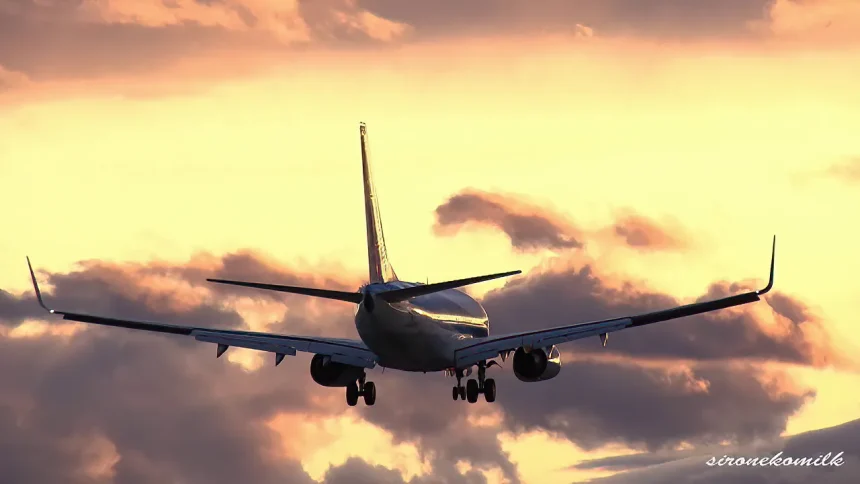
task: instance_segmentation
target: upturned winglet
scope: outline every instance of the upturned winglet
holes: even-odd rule
[[[775,234],[773,238],[772,255],[770,269],[769,279],[768,283],[764,288],[757,291],[757,294],[761,295],[766,293],[770,291],[773,287],[774,283],[775,267],[775,251],[776,237]]]
[[[30,274],[37,300],[40,306],[51,313],[54,313],[54,310],[47,307],[43,300],[30,260],[28,256],[26,258]]]

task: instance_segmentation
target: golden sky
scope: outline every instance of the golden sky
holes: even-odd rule
[[[358,285],[367,274],[357,124],[367,122],[389,253],[400,278],[436,281],[515,269],[536,273],[566,263],[595,265],[601,273],[687,302],[705,293],[712,282],[766,278],[770,237],[777,233],[777,290],[804,304],[846,363],[832,366],[765,364],[786,371],[794,383],[816,392],[778,433],[793,434],[860,418],[856,353],[860,346],[853,318],[860,308],[852,275],[860,272],[855,246],[860,180],[860,6],[849,0],[706,1],[687,4],[666,0],[593,2],[443,1],[431,8],[418,2],[342,0],[276,2],[264,0],[54,3],[0,0],[0,204],[5,207],[0,245],[0,287],[17,298],[30,288],[23,256],[55,275],[75,270],[79,261],[146,265],[217,267],[198,261],[249,249],[290,273]],[[284,459],[295,459],[313,480],[322,480],[329,466],[342,466],[351,455],[398,472],[407,480],[432,471],[422,447],[355,409],[343,412],[342,392],[314,389],[316,407],[329,409],[311,416],[287,407],[269,425],[276,429]],[[436,229],[438,206],[468,190],[516,204],[520,213],[556,220],[585,241],[585,250],[541,246],[522,251],[498,223],[456,223],[453,231]],[[588,479],[608,472],[564,469],[583,459],[634,452],[616,439],[592,451],[538,425],[496,436],[523,483]],[[669,228],[684,241],[665,250],[641,250],[618,242],[610,228],[627,213]],[[289,301],[259,306],[233,298],[228,303],[256,327],[294,311]],[[455,409],[477,432],[497,427],[500,416],[479,405]],[[108,436],[109,454],[163,464],[163,476],[172,476],[169,463],[138,449],[125,454]],[[28,325],[7,334],[11,342],[49,337]],[[313,386],[302,361],[290,384],[294,390]],[[329,317],[328,303],[307,303],[311,319]],[[483,471],[491,482],[506,473],[493,463]],[[499,393],[522,391],[529,385],[511,381]],[[506,284],[500,281],[473,288],[478,295]],[[170,286],[168,299],[196,297]],[[104,482],[122,482],[122,475],[105,471]],[[448,404],[448,391],[425,396]],[[463,460],[458,472],[480,465]],[[311,443],[296,446],[297,432]]]

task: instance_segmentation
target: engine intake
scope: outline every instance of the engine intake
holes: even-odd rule
[[[331,361],[330,357],[319,354],[315,354],[311,361],[310,367],[310,371],[312,378],[317,384],[327,387],[344,387],[357,380],[364,375],[364,369],[362,368]]]
[[[555,377],[559,374],[561,367],[560,353],[555,345],[549,348],[536,348],[528,352],[523,348],[518,348],[514,354],[513,361],[513,368],[515,376],[520,380],[526,382],[534,382],[548,380]]]

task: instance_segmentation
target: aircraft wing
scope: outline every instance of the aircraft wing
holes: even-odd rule
[[[218,358],[231,346],[245,348],[274,353],[276,366],[282,361],[285,355],[293,356],[299,351],[330,356],[332,361],[365,368],[374,368],[378,359],[362,342],[349,339],[282,335],[248,331],[210,329],[201,327],[185,326],[153,322],[119,319],[50,309],[43,301],[29,258],[27,258],[30,273],[39,304],[50,313],[60,315],[66,320],[131,329],[186,336],[190,336],[199,341],[218,344],[217,354]]]
[[[736,306],[760,300],[760,296],[771,290],[774,282],[775,248],[775,236],[774,238],[769,281],[766,287],[762,289],[719,299],[691,304],[654,312],[606,320],[580,323],[540,330],[464,340],[455,352],[456,368],[466,368],[485,360],[513,351],[521,347],[534,348],[543,348],[593,336],[600,336],[605,344],[607,335],[613,332]]]

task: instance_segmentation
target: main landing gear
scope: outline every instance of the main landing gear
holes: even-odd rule
[[[486,401],[490,403],[495,401],[496,397],[496,385],[493,378],[486,379],[486,369],[496,363],[491,361],[489,366],[485,360],[478,363],[478,379],[469,379],[465,387],[463,387],[461,381],[465,372],[461,369],[456,369],[457,386],[453,387],[452,397],[455,401],[459,399],[466,400],[470,403],[475,403],[478,399],[478,395],[482,393]]]
[[[376,398],[376,391],[375,384],[370,381],[366,381],[366,375],[362,375],[359,380],[346,386],[346,398],[348,406],[354,406],[358,403],[359,396],[363,396],[364,401],[367,406],[371,406],[374,405]]]

